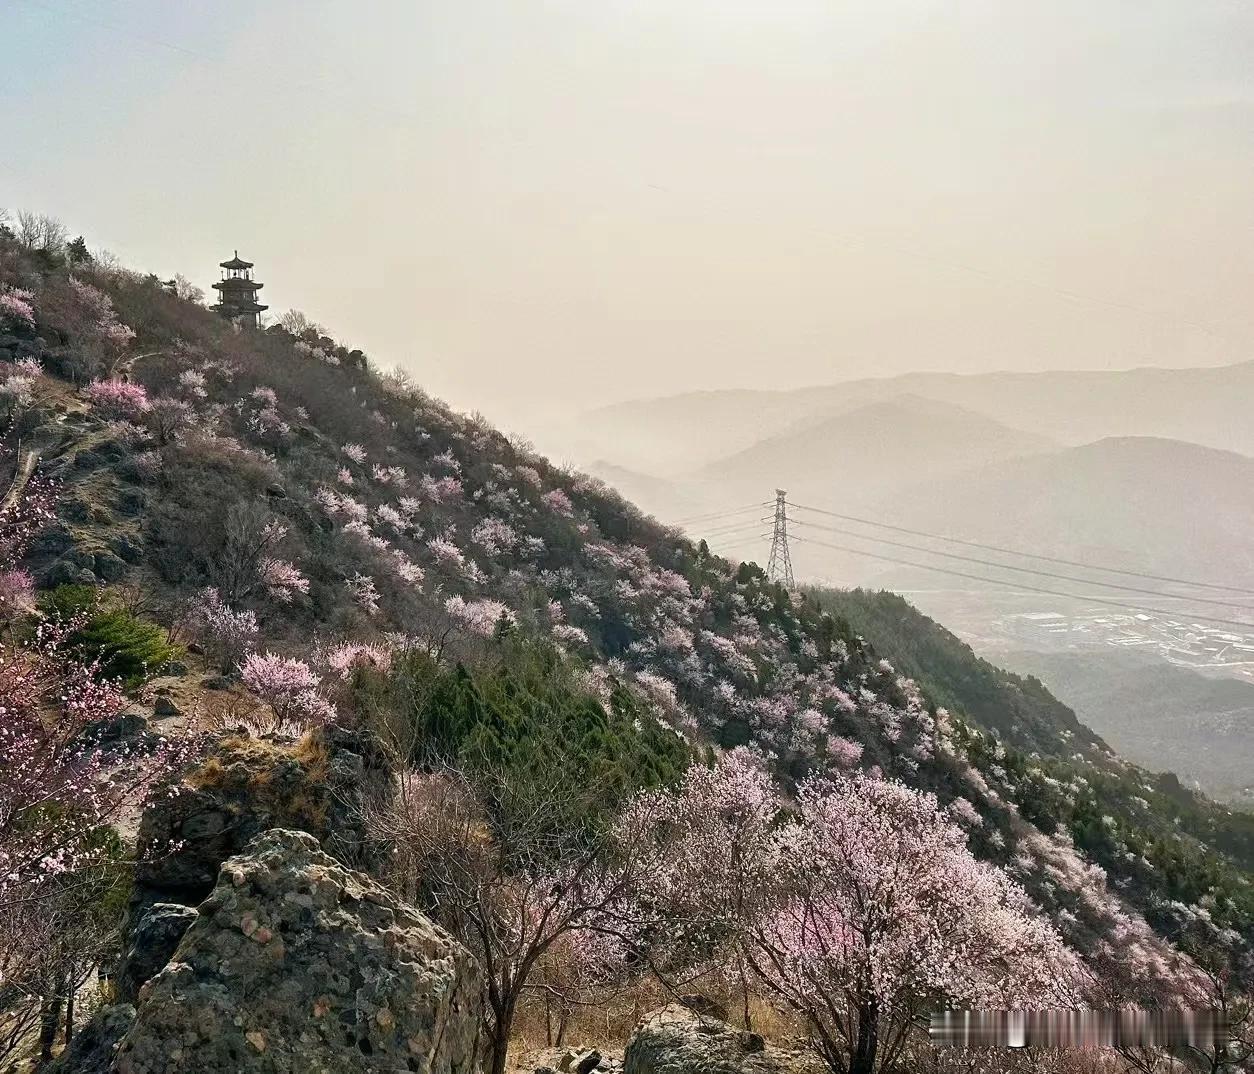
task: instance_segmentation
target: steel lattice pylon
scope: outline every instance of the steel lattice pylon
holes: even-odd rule
[[[776,497],[773,535],[767,569],[767,573],[770,580],[782,583],[788,589],[794,588],[794,579],[787,531],[786,490],[776,489]]]

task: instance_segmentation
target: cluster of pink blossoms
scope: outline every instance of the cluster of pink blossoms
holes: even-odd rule
[[[516,614],[502,602],[490,599],[484,599],[468,601],[460,596],[455,596],[447,599],[445,603],[446,610],[452,619],[464,628],[475,634],[490,638],[502,621],[511,626],[516,622]]]
[[[11,325],[33,328],[35,324],[35,311],[32,292],[26,290],[11,288],[0,292],[0,321],[4,321]]]
[[[241,664],[241,676],[245,685],[271,707],[280,726],[306,726],[330,722],[336,715],[335,706],[320,693],[321,678],[302,660],[265,653],[250,653]]]
[[[135,418],[151,410],[151,405],[146,390],[142,385],[117,378],[92,381],[84,390],[87,397],[95,407],[114,418]]]
[[[186,761],[195,746],[194,739],[112,743],[107,749],[93,741],[93,733],[120,715],[127,701],[115,684],[100,679],[95,667],[82,664],[67,652],[65,640],[81,623],[75,621],[37,629],[31,642],[19,643],[0,642],[0,917],[9,911],[14,903],[38,897],[44,881],[92,866],[100,853],[92,834],[102,825],[116,822],[124,811],[158,787],[171,772]]]

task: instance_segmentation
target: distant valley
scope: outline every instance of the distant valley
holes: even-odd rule
[[[1035,675],[1122,755],[1153,770],[1171,769],[1187,784],[1203,788],[1212,797],[1254,807],[1254,772],[1249,761],[1254,755],[1254,682],[1212,677],[1170,665],[1146,655],[1127,652],[1035,652],[1019,650],[998,654],[998,659],[1019,673]]]
[[[1120,751],[1152,768],[1165,768],[1229,801],[1247,801],[1254,763],[1254,662],[1244,660],[1254,632],[1254,362],[1218,368],[965,376],[923,373],[788,392],[721,391],[681,395],[604,408],[583,419],[582,434],[589,458],[572,445],[577,461],[649,510],[730,556],[766,562],[774,488],[787,488],[793,561],[799,580],[896,590],[950,625],[985,655],[1040,678]]]

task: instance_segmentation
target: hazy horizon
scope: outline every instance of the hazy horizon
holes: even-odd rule
[[[53,213],[134,268],[186,275],[206,290],[233,249],[255,262],[274,315],[297,307],[384,365],[401,364],[436,395],[526,433],[561,414],[631,398],[713,388],[789,388],[925,370],[971,372],[1223,365],[1254,357],[1248,281],[1254,276],[1254,11],[1235,3],[966,5],[959,11],[919,0],[852,4],[725,2],[371,4],[368,19],[349,3],[223,2],[202,10],[158,4],[15,0],[0,15],[15,60],[0,75],[7,125],[0,206]]]

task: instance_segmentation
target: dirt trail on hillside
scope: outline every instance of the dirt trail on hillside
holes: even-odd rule
[[[12,510],[17,504],[37,465],[40,455],[39,450],[25,449],[20,452],[17,468],[9,488],[0,504],[0,514],[4,514]]]

